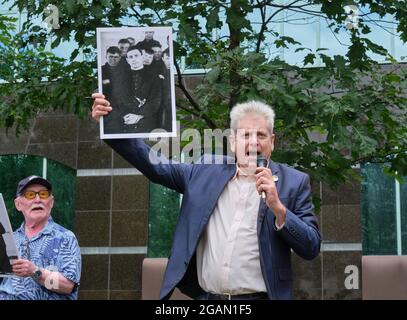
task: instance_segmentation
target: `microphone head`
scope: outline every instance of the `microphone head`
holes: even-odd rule
[[[260,153],[257,157],[257,167],[267,167],[267,159],[261,154]]]

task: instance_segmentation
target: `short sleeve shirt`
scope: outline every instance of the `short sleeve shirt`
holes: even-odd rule
[[[70,231],[56,223],[50,217],[44,229],[36,235],[30,239],[26,236],[24,222],[14,233],[14,235],[21,259],[26,259],[32,261],[36,266],[53,271],[57,271],[76,284],[74,290],[69,294],[60,294],[47,289],[46,287],[55,288],[58,284],[54,281],[50,281],[44,286],[40,285],[32,277],[21,277],[15,276],[4,278],[0,285],[0,300],[8,299],[13,300],[72,300],[77,298],[81,272],[81,256],[78,242],[74,234]]]

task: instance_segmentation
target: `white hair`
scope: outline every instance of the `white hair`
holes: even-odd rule
[[[247,114],[253,113],[262,116],[266,119],[268,127],[269,133],[272,134],[274,126],[275,113],[272,107],[264,103],[257,101],[252,100],[244,103],[240,103],[235,105],[232,109],[230,113],[230,118],[231,120],[230,125],[233,132],[236,133],[238,128],[240,119]]]

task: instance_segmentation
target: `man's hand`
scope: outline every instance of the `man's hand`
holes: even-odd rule
[[[23,277],[27,277],[32,276],[35,270],[36,266],[31,261],[23,259],[18,259],[13,261],[12,266],[12,271],[18,276]]]
[[[110,105],[110,101],[106,100],[104,95],[100,93],[95,93],[91,95],[94,100],[92,108],[92,118],[97,122],[99,122],[101,116],[107,115],[108,113],[112,111],[112,107]]]
[[[45,287],[49,290],[59,293],[64,294],[68,294],[72,292],[74,288],[75,284],[70,280],[66,278],[60,273],[56,271],[51,271],[46,269],[42,269],[42,275],[37,281],[40,285]],[[22,277],[31,277],[34,273],[36,267],[34,263],[28,260],[22,259],[16,259],[12,264],[12,269],[15,275]]]
[[[124,121],[124,123],[128,125],[137,124],[144,116],[139,115],[130,113],[123,117]]]
[[[260,195],[263,190],[266,194],[266,202],[267,206],[271,209],[274,214],[276,218],[276,222],[278,226],[282,226],[285,222],[286,213],[286,209],[280,200],[277,191],[276,185],[271,171],[269,168],[260,167],[255,170],[256,176],[256,188]]]

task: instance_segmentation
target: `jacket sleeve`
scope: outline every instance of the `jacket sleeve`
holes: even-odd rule
[[[320,250],[321,237],[318,226],[317,220],[314,214],[314,208],[312,202],[310,182],[308,175],[305,175],[301,183],[296,197],[295,208],[293,211],[286,209],[286,220],[282,229],[277,232],[296,253],[305,259],[311,260],[319,254]]]
[[[162,155],[159,154],[148,146],[142,139],[109,139],[103,140],[125,159],[147,177],[151,181],[172,189],[180,193],[184,193],[186,185],[192,170],[192,165],[182,164],[168,159]]]

